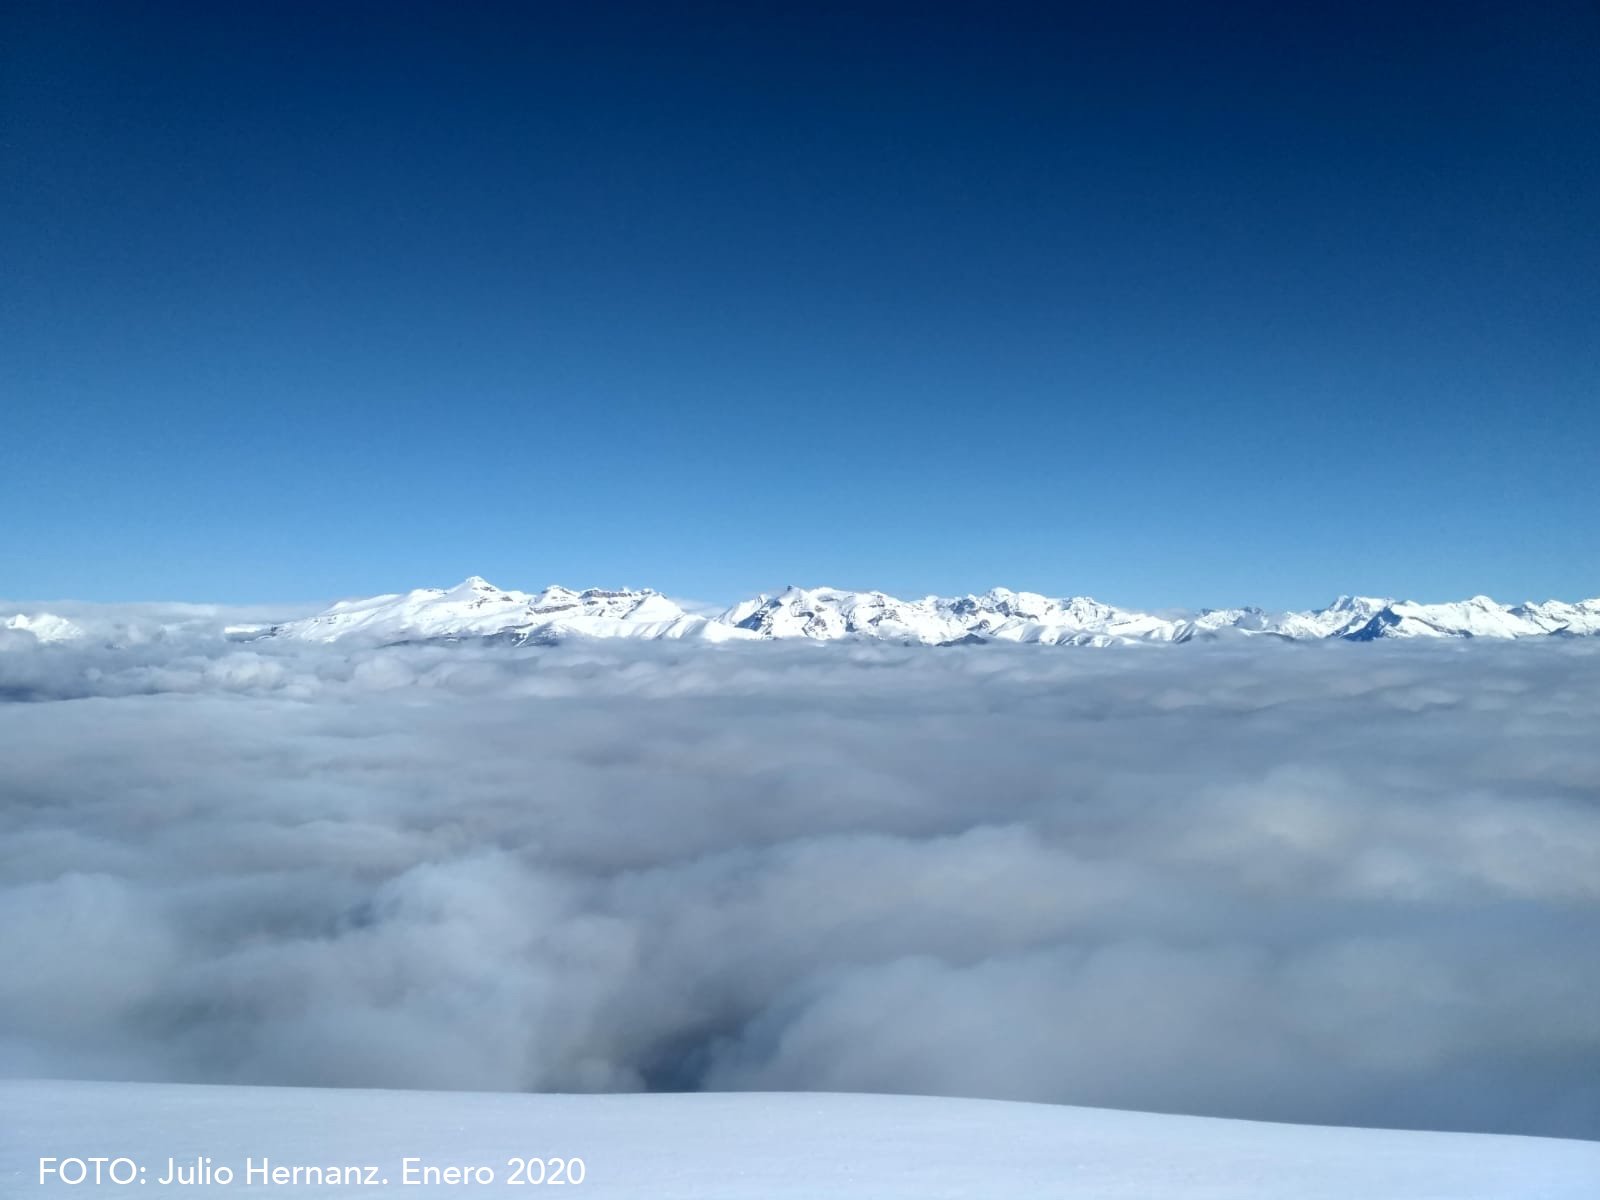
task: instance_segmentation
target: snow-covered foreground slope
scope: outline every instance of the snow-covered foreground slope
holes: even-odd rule
[[[218,1196],[263,1189],[261,1167],[289,1169],[285,1182],[265,1186],[299,1197],[347,1196],[358,1178],[368,1197],[411,1193],[404,1181],[428,1179],[433,1194],[526,1188],[527,1159],[542,1160],[534,1175],[581,1173],[577,1196],[765,1200],[799,1198],[1076,1197],[1125,1200],[1400,1200],[1592,1200],[1600,1191],[1600,1143],[1535,1138],[1298,1126],[989,1101],[859,1095],[750,1093],[566,1096],[16,1081],[0,1084],[0,1191],[7,1195]],[[139,1167],[138,1183],[68,1186],[52,1175],[40,1185],[40,1158],[125,1158],[119,1178]],[[293,1168],[357,1168],[332,1185]],[[433,1183],[450,1168],[482,1168],[470,1184]],[[205,1158],[211,1184],[178,1184]]]

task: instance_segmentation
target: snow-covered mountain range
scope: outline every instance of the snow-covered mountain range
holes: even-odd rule
[[[283,637],[315,642],[357,641],[386,644],[413,641],[491,639],[519,644],[554,641],[571,635],[657,639],[698,638],[715,641],[744,634],[718,619],[690,613],[653,590],[588,589],[579,593],[554,585],[534,594],[503,590],[476,575],[449,589],[428,589],[340,602],[314,616],[277,626],[231,628],[234,637]]]
[[[1272,636],[1294,640],[1340,638],[1352,640],[1428,637],[1509,638],[1600,634],[1600,600],[1504,606],[1482,595],[1456,603],[1428,604],[1345,596],[1316,611],[1271,613],[1255,608],[1208,610],[1192,615],[1159,615],[1119,608],[1085,597],[1055,598],[997,588],[980,595],[903,600],[883,593],[791,587],[777,596],[756,596],[712,617],[692,613],[652,590],[569,590],[555,585],[535,594],[504,590],[474,576],[450,589],[430,589],[342,602],[314,616],[274,627],[235,629],[234,636],[288,638],[324,642],[352,639],[380,643],[488,638],[520,644],[552,641],[571,636],[728,640],[869,638],[934,645],[986,641],[1097,646],[1141,642],[1176,642],[1223,636]]]
[[[1385,598],[1342,596],[1318,610],[1274,612],[1252,607],[1157,614],[1116,607],[1087,597],[1056,598],[999,588],[977,595],[903,600],[882,592],[791,587],[776,596],[758,595],[715,615],[691,612],[655,590],[546,588],[534,594],[502,589],[477,576],[448,589],[429,588],[340,602],[314,615],[278,624],[227,626],[226,636],[241,641],[264,639],[375,645],[415,642],[482,640],[518,645],[551,643],[575,636],[717,641],[874,639],[928,645],[992,642],[1091,646],[1255,637],[1289,640],[1443,638],[1514,638],[1600,635],[1600,599],[1502,605],[1483,595],[1452,603],[1424,604]],[[27,634],[38,642],[69,642],[98,636],[94,627],[46,612],[24,612],[0,621],[0,631]]]

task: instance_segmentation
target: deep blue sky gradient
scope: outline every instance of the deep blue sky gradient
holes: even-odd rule
[[[719,601],[794,582],[946,593],[1004,585],[1134,604],[1315,606],[1346,590],[1444,600],[1484,590],[1504,600],[1600,594],[1600,14],[1575,3],[1222,5],[20,4],[0,12],[0,596],[234,601],[320,598],[443,583],[477,572],[507,586],[633,584]]]

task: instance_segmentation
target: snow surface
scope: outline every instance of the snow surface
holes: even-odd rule
[[[577,1196],[770,1200],[827,1197],[922,1200],[944,1197],[1082,1197],[1097,1200],[1505,1200],[1592,1200],[1600,1191],[1600,1143],[1536,1138],[1301,1126],[992,1101],[867,1095],[730,1093],[578,1096],[12,1081],[0,1083],[0,1193],[7,1195],[126,1195],[122,1187],[39,1183],[39,1158],[127,1157],[144,1169],[138,1199],[267,1191],[303,1197],[351,1195],[345,1186],[309,1183],[246,1187],[246,1165],[372,1167],[381,1184],[358,1195],[414,1194],[402,1183],[405,1158],[422,1167],[488,1167],[494,1182],[435,1186],[427,1193],[505,1192],[517,1159],[581,1158],[584,1178]],[[183,1171],[202,1157],[235,1173],[231,1186],[161,1186],[171,1157]]]

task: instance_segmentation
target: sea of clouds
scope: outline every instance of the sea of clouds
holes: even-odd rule
[[[571,644],[547,648],[419,646],[357,651],[224,640],[179,628],[112,650],[96,640],[50,646],[0,629],[0,1074],[417,1088],[867,1090],[985,1096],[1272,1119],[1600,1136],[1600,642],[1196,646],[1096,650],[993,646]]]

